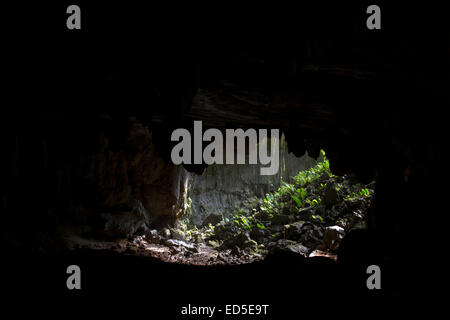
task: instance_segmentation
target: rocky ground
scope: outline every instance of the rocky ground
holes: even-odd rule
[[[317,166],[294,177],[294,184],[284,184],[276,191],[266,195],[265,199],[249,199],[241,208],[236,208],[233,214],[227,217],[212,213],[204,221],[201,228],[189,223],[189,219],[181,219],[174,228],[151,229],[141,230],[125,238],[107,241],[73,235],[68,238],[71,247],[110,250],[133,255],[147,255],[159,258],[164,261],[199,265],[248,263],[262,259],[267,255],[278,250],[288,250],[305,257],[324,256],[335,260],[340,241],[351,229],[366,228],[366,216],[373,199],[373,183],[363,186],[347,176],[335,176],[329,172],[328,162],[325,157]]]

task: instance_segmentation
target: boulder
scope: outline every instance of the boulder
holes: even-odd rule
[[[125,238],[129,236],[133,235],[139,231],[145,232],[146,228],[145,221],[142,216],[138,215],[134,212],[119,212],[115,213],[102,213],[101,217],[106,220],[104,227],[103,234],[109,237],[116,238]]]
[[[250,233],[251,238],[260,243],[260,242],[264,242],[265,239],[267,239],[270,233],[269,231],[265,229],[255,228]]]
[[[237,248],[242,249],[246,249],[255,250],[257,247],[257,243],[253,240],[250,238],[249,233],[245,232],[241,232],[241,233],[234,237],[227,240],[222,244],[221,249],[232,249],[234,252]]]
[[[308,257],[309,249],[306,247],[300,244],[295,244],[297,245],[288,245],[286,248],[286,250],[293,251],[291,252],[297,253],[303,256]]]
[[[214,234],[212,237],[213,240],[225,240],[231,238],[235,236],[239,229],[240,228],[235,225],[227,224],[221,224],[217,226],[216,226],[214,230]]]
[[[102,232],[105,236],[115,238],[125,238],[137,234],[144,234],[148,229],[148,225],[151,224],[151,218],[139,200],[133,200],[129,203],[130,211],[124,211],[105,213],[100,214],[104,221],[104,226]]]
[[[171,228],[170,230],[171,234],[171,238],[175,239],[176,240],[186,241],[186,238],[184,232],[180,230]]]
[[[309,249],[301,244],[298,243],[294,241],[285,239],[279,239],[278,241],[269,243],[266,248],[268,248],[270,253],[272,253],[282,251],[290,252],[298,254],[304,257],[308,257]]]
[[[209,224],[214,225],[215,225],[221,222],[222,220],[222,215],[217,213],[213,213],[209,215],[208,215],[203,222],[202,226],[208,226]]]
[[[146,232],[145,237],[148,242],[153,243],[159,244],[163,241],[163,237],[160,235],[159,235],[157,230],[155,229],[154,229]]]
[[[337,261],[337,256],[338,255],[327,252],[319,250],[314,250],[309,256],[309,258],[325,257],[326,258],[331,259],[335,261]]]
[[[292,222],[294,218],[288,215],[280,214],[276,215],[275,216],[271,222],[271,228],[272,232],[278,232],[282,231],[284,225],[286,225]]]
[[[171,239],[169,239],[165,241],[165,243],[166,245],[172,247],[180,247],[185,249],[196,250],[196,246],[192,243],[187,243],[186,241]]]
[[[335,185],[332,183],[328,185],[323,198],[323,203],[324,203],[326,208],[330,208],[334,205],[338,203],[338,193],[337,193]]]
[[[288,223],[292,222],[292,217],[291,217],[287,215],[281,214],[277,214],[279,215],[275,215],[273,219],[271,221],[272,226],[281,225],[290,224]]]
[[[334,252],[336,252],[343,237],[345,233],[344,229],[342,227],[336,226],[331,226],[326,228],[323,238],[322,243],[319,249],[323,251],[328,250]]]
[[[304,226],[306,222],[304,221],[299,221],[294,223],[286,225],[283,227],[283,231],[286,239],[293,240],[299,240],[302,236],[303,234],[302,229]]]

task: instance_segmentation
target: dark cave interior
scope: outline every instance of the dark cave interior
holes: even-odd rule
[[[374,32],[364,27],[368,3],[352,1],[329,4],[307,2],[285,7],[243,6],[168,8],[156,5],[137,7],[115,4],[104,5],[81,2],[84,28],[78,32],[67,31],[64,22],[65,3],[37,7],[22,13],[15,31],[20,35],[6,35],[13,49],[8,52],[6,95],[9,99],[2,107],[2,241],[9,274],[20,275],[10,279],[11,291],[23,292],[30,280],[22,277],[31,265],[43,274],[32,290],[47,288],[52,292],[65,292],[65,265],[75,262],[86,270],[84,292],[103,293],[144,291],[150,300],[177,305],[185,302],[216,303],[221,299],[257,301],[265,298],[272,302],[274,292],[293,304],[299,296],[315,297],[323,295],[324,288],[340,288],[358,296],[377,295],[365,289],[363,265],[378,264],[388,269],[383,293],[397,295],[405,290],[412,273],[402,273],[419,252],[427,252],[430,248],[411,239],[418,228],[426,229],[422,216],[428,216],[431,204],[417,200],[434,198],[431,186],[436,186],[435,168],[440,167],[445,117],[440,114],[448,104],[448,68],[449,44],[440,12],[416,5],[402,6],[383,1],[383,28]],[[129,248],[123,251],[101,246],[95,250],[67,246],[66,231],[83,225],[97,231],[105,227],[104,212],[112,215],[131,210],[130,203],[138,203],[152,220],[148,238],[177,226],[182,208],[186,176],[217,178],[207,165],[174,165],[171,161],[171,132],[178,127],[192,130],[193,120],[202,120],[205,128],[279,128],[285,138],[288,153],[298,159],[306,154],[313,160],[320,158],[320,149],[325,150],[332,173],[337,176],[350,176],[364,185],[376,180],[372,202],[367,212],[368,228],[346,234],[337,253],[337,262],[324,256],[311,258],[283,250],[274,252],[261,261],[234,265],[197,266],[165,262],[150,256],[143,256]],[[117,249],[123,239],[133,239],[126,233],[112,244]],[[293,296],[285,291],[291,289],[304,292]],[[45,11],[44,20],[34,13]],[[123,225],[130,222],[124,214]],[[176,298],[168,298],[179,290]]]

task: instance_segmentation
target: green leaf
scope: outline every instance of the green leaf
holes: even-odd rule
[[[241,221],[244,227],[250,230],[252,229],[248,222],[246,218],[242,217],[241,216]]]
[[[306,197],[306,192],[304,188],[302,188],[300,192],[300,195],[303,201]]]
[[[291,195],[292,199],[295,201],[299,208],[300,207],[302,206],[302,203],[300,199],[296,196],[295,195]]]

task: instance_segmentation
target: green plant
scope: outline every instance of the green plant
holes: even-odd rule
[[[252,229],[251,224],[250,226],[249,222],[246,217],[242,216],[239,216],[237,213],[235,216],[234,222],[239,226],[242,228],[246,229],[251,231]]]
[[[303,214],[302,208],[307,207],[317,207],[322,205],[322,199],[326,194],[327,186],[335,185],[336,191],[339,191],[339,200],[343,199],[351,201],[360,199],[362,197],[368,197],[372,195],[373,191],[360,184],[352,182],[354,181],[345,176],[335,179],[329,168],[329,162],[322,149],[322,155],[314,167],[300,172],[292,178],[292,183],[282,182],[279,188],[273,192],[267,193],[264,197],[258,198],[254,197],[249,199],[234,210],[234,215],[232,219],[238,226],[244,230],[261,229],[259,230],[271,229],[267,224],[272,225],[271,221],[276,215]],[[324,218],[331,219],[334,217],[323,217],[317,214],[309,216],[318,222],[324,222]],[[344,226],[347,222],[343,219],[340,223]]]
[[[267,229],[266,226],[263,225],[259,223],[257,223],[257,227],[260,229],[264,229],[262,230]]]
[[[300,199],[295,195],[291,195],[292,199],[296,202],[298,208],[301,208],[302,207],[302,203]]]
[[[323,150],[321,150],[322,158],[313,168],[300,172],[296,176],[292,177],[297,185],[303,186],[320,178],[321,176],[326,175],[329,177],[334,177],[330,171],[329,166],[329,160],[327,159]]]
[[[301,188],[300,191],[300,195],[302,200],[304,200],[306,197],[306,190],[303,188]]]
[[[366,188],[364,188],[360,190],[360,195],[363,196],[368,196],[370,195],[370,191]]]

